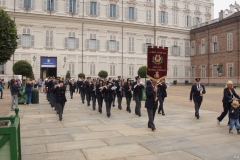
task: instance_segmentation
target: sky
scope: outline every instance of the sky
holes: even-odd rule
[[[214,0],[214,19],[219,18],[219,12],[222,10],[229,9],[229,5],[231,4],[235,4],[235,1],[240,5],[240,0],[218,0]]]

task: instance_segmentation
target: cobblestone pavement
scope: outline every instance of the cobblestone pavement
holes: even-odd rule
[[[55,112],[49,105],[44,95],[40,93],[40,105],[20,105],[21,129],[21,136],[23,160],[106,160],[110,159],[119,160],[157,160],[161,159],[168,160],[200,160],[198,159],[218,160],[235,159],[240,156],[239,150],[240,144],[240,135],[237,135],[234,128],[234,134],[228,134],[227,117],[222,121],[220,126],[216,122],[216,117],[220,114],[218,110],[221,108],[222,88],[207,87],[207,93],[202,108],[209,110],[200,110],[201,117],[198,121],[194,116],[193,103],[189,103],[189,94],[190,86],[171,86],[168,90],[168,98],[166,99],[165,108],[166,116],[156,114],[155,123],[157,130],[154,132],[147,128],[147,114],[143,101],[142,106],[142,115],[140,118],[132,113],[125,112],[125,98],[123,101],[123,110],[118,110],[116,107],[112,108],[112,116],[107,118],[104,106],[103,115],[80,103],[80,96],[76,93],[73,100],[69,98],[69,92],[67,93],[68,99],[64,112],[62,121],[60,122]],[[132,110],[134,110],[134,101],[132,104]],[[3,101],[9,101],[6,97]],[[14,113],[12,111],[9,115]]]

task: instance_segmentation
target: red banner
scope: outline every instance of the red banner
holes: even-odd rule
[[[163,48],[161,47],[158,48],[157,46],[151,47],[153,46],[149,46],[148,48],[147,59],[147,77],[150,79],[157,81],[161,79],[166,78],[167,74],[168,60],[168,47]]]

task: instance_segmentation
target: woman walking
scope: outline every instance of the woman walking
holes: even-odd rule
[[[127,110],[130,114],[131,112],[131,108],[130,107],[132,96],[132,87],[131,80],[129,79],[127,79],[127,82],[124,87],[125,94],[127,105],[126,112]]]
[[[11,111],[14,111],[14,107],[13,109],[14,101],[15,103],[16,108],[18,108],[18,92],[19,94],[18,88],[22,87],[20,86],[21,82],[22,81],[17,81],[19,82],[15,83],[15,79],[12,79],[10,85],[10,89],[12,98],[11,101]]]
[[[232,100],[233,101],[237,99],[235,98],[240,99],[238,95],[236,93],[233,87],[233,83],[232,81],[228,81],[225,88],[223,92],[223,97],[222,101],[223,103],[223,107],[224,111],[222,113],[217,119],[217,123],[220,124],[220,123],[227,114],[231,107]],[[228,120],[228,124],[229,126],[229,122]]]

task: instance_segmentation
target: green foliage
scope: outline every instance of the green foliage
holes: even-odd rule
[[[70,76],[70,71],[67,71],[66,75],[66,79],[70,78],[68,79],[70,79],[71,75]]]
[[[141,66],[143,67],[140,67],[138,71],[138,75],[142,78],[146,78],[147,67],[145,66]]]
[[[108,72],[104,70],[101,70],[98,74],[99,77],[102,78],[107,78],[108,76]]]
[[[16,49],[18,44],[17,43],[17,38],[18,40],[17,33],[17,29],[15,23],[10,17],[4,10],[0,8],[0,65],[1,65],[7,62],[11,57],[14,53]]]
[[[12,70],[13,68],[13,73],[16,75],[20,75],[25,76],[31,78],[33,75],[32,67],[31,64],[30,65],[27,61],[23,60],[21,60],[19,61],[14,64]]]
[[[85,78],[85,74],[83,73],[79,73],[78,76],[80,78]]]

